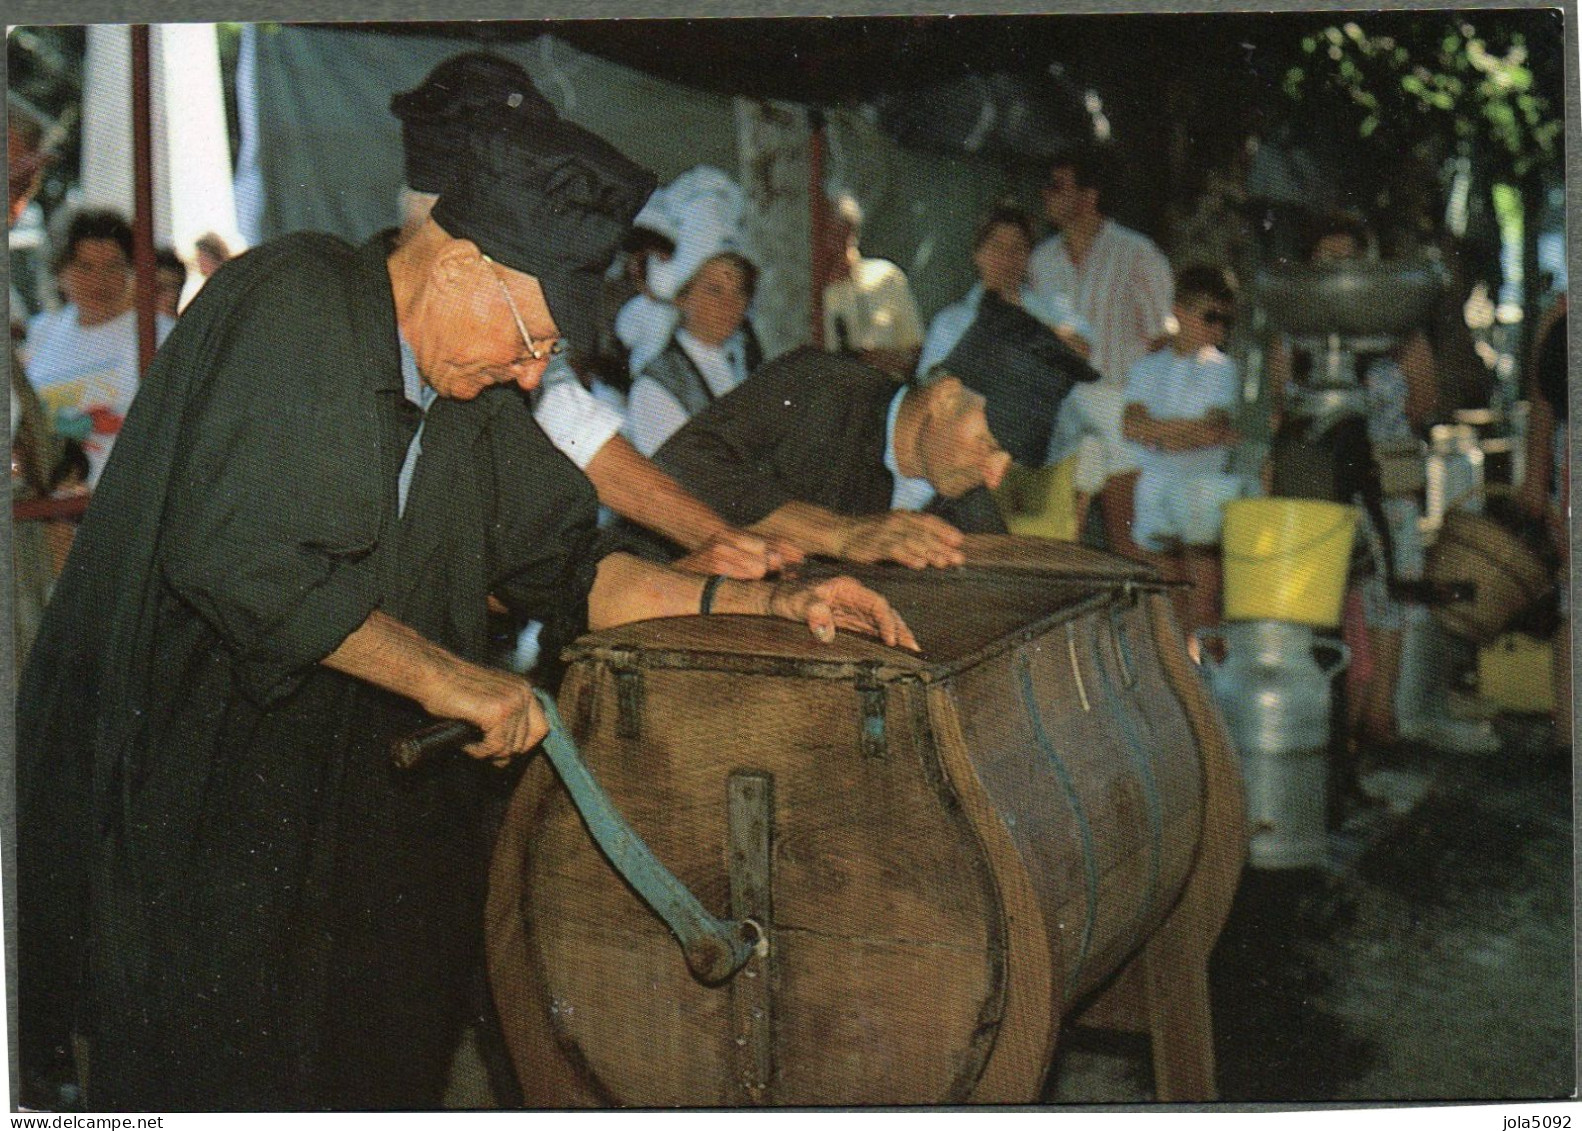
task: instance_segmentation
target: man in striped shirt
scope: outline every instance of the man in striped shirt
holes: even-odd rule
[[[1076,473],[1079,519],[1093,495],[1100,495],[1106,539],[1111,550],[1131,556],[1139,552],[1130,532],[1138,464],[1134,448],[1120,436],[1126,375],[1134,363],[1163,344],[1169,332],[1174,280],[1168,259],[1148,237],[1112,221],[1103,213],[1103,156],[1093,147],[1082,147],[1056,157],[1043,192],[1046,216],[1059,231],[1036,247],[1029,266],[1030,285],[1041,296],[1068,295],[1090,326],[1091,363],[1103,377],[1099,382],[1077,387],[1065,401],[1050,453],[1050,463],[1076,450],[1080,453]]]

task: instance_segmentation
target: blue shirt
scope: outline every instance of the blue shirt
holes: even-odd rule
[[[403,515],[416,464],[421,452],[421,441],[427,410],[438,395],[422,378],[417,366],[414,353],[403,336],[398,336],[404,396],[424,414],[409,444],[398,479],[398,515]]]
[[[892,399],[887,415],[884,464],[895,480],[891,500],[891,510],[920,511],[932,501],[936,493],[934,488],[926,478],[903,476],[899,469],[895,449],[895,431],[900,405],[911,387],[903,385]]]

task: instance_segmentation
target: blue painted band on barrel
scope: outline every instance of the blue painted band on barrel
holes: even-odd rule
[[[1019,672],[1022,698],[1040,751],[1053,767],[1076,821],[1083,854],[1083,868],[1086,897],[1085,920],[1077,959],[1068,976],[1067,993],[1076,985],[1091,948],[1096,921],[1099,875],[1091,827],[1072,778],[1044,728],[1032,680],[1030,664],[1025,654],[1020,657]]]
[[[1163,819],[1161,798],[1148,751],[1149,747],[1138,733],[1128,699],[1114,684],[1104,664],[1100,662],[1095,665],[1098,670],[1105,701],[1112,705],[1114,717],[1130,755],[1142,787],[1150,834],[1148,881],[1132,929],[1132,939],[1127,950],[1141,941],[1141,931],[1152,912],[1158,891],[1162,860]],[[1115,637],[1117,648],[1125,647],[1117,624]]]

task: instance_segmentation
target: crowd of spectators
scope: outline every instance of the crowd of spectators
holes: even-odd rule
[[[1225,264],[1173,264],[1151,239],[1113,220],[1111,172],[1102,146],[1078,145],[1052,159],[1040,191],[1041,217],[1005,201],[979,218],[969,251],[977,281],[925,323],[904,270],[861,249],[863,206],[838,186],[817,202],[828,246],[814,251],[824,351],[860,365],[860,370],[803,354],[766,360],[752,324],[760,267],[743,242],[744,191],[725,171],[700,165],[657,189],[636,217],[598,291],[584,291],[533,401],[536,418],[555,445],[595,483],[607,523],[622,519],[683,566],[747,579],[769,575],[813,553],[918,565],[958,561],[961,530],[1005,529],[994,505],[974,507],[962,526],[922,512],[998,487],[1008,474],[1067,462],[1074,468],[1069,508],[1080,536],[1189,584],[1176,592],[1187,634],[1220,619],[1219,547],[1223,508],[1230,500],[1268,488],[1233,470],[1245,380],[1226,347],[1242,296]],[[13,325],[13,402],[28,480],[37,493],[94,489],[139,384],[131,227],[114,213],[85,210],[71,219],[55,268],[60,304]],[[421,227],[459,168],[468,137],[500,127],[499,93],[522,91],[512,115],[551,124],[558,115],[516,64],[476,51],[452,58],[390,104],[403,129],[402,241]],[[1382,501],[1389,532],[1374,550],[1392,566],[1357,580],[1376,679],[1350,702],[1350,728],[1367,739],[1489,740],[1446,735],[1424,708],[1396,709],[1404,654],[1410,686],[1432,641],[1425,610],[1387,592],[1385,574],[1412,580],[1422,575],[1421,508],[1410,497]],[[1417,333],[1365,365],[1369,441],[1382,446],[1421,439],[1434,413],[1434,355]],[[979,405],[984,436],[946,444],[993,444],[962,462],[979,470],[966,483],[930,477],[931,447],[907,440],[917,405],[948,400]],[[191,266],[167,247],[156,253],[157,339],[162,342],[194,291],[233,255],[212,232],[196,241]],[[11,107],[12,209],[37,186],[39,123]],[[1315,262],[1372,254],[1370,233],[1354,217],[1329,216],[1311,234]],[[824,495],[807,485],[847,464],[836,438],[880,456],[858,461],[894,487]],[[1270,347],[1264,403],[1270,433],[1281,429],[1289,383],[1302,378],[1284,341]],[[846,416],[863,421],[861,442],[816,395],[840,387]],[[748,506],[722,484],[734,477],[778,506]],[[858,372],[883,374],[895,390],[883,398]],[[1532,395],[1540,432],[1559,411]],[[866,400],[884,401],[887,419],[867,420]],[[1544,504],[1533,486],[1523,496],[1535,514]],[[1363,538],[1379,543],[1377,523],[1363,523]]]
[[[99,1093],[130,1109],[208,1102],[378,1108],[432,1106],[457,1039],[484,893],[482,779],[391,778],[380,743],[428,716],[472,722],[471,757],[503,764],[537,746],[549,724],[529,684],[500,671],[501,623],[514,630],[509,661],[525,671],[537,663],[536,641],[658,616],[751,612],[803,623],[826,643],[840,626],[906,649],[918,644],[885,599],[848,577],[803,584],[787,569],[810,555],[923,569],[962,565],[969,535],[1007,530],[999,492],[1013,471],[1074,462],[1072,509],[1084,539],[1158,566],[1188,633],[1219,621],[1223,513],[1261,483],[1235,469],[1245,385],[1228,343],[1242,297],[1225,264],[1171,263],[1152,241],[1112,220],[1104,157],[1090,146],[1054,157],[1041,193],[1048,238],[1025,210],[1001,203],[980,220],[969,250],[978,281],[926,327],[903,269],[861,251],[862,207],[840,190],[825,199],[828,277],[815,278],[823,341],[766,359],[751,325],[760,269],[743,240],[744,192],[724,171],[700,165],[665,185],[555,110],[517,65],[477,52],[450,59],[390,104],[403,134],[402,226],[359,247],[301,232],[239,256],[212,235],[197,241],[192,271],[172,252],[157,256],[158,358],[141,384],[132,227],[113,212],[82,210],[68,224],[54,274],[61,302],[13,328],[13,500],[99,492],[57,599],[32,640],[53,571],[26,534],[15,539],[19,657],[36,643],[19,698],[19,865],[27,981],[19,1009],[24,1085],[46,1089],[70,1058],[70,1035],[92,1011]],[[1349,705],[1359,735],[1479,750],[1489,736],[1446,720],[1426,616],[1387,582],[1421,576],[1420,511],[1391,499],[1364,531],[1382,565],[1357,579],[1375,681]],[[1565,307],[1540,332],[1530,390],[1535,412],[1523,505],[1547,515],[1565,507]],[[1369,443],[1417,440],[1433,417],[1434,358],[1418,334],[1362,367]],[[48,161],[37,117],[10,104],[11,222]],[[1368,231],[1347,221],[1314,232],[1315,262],[1368,255]],[[1286,349],[1269,402],[1276,431],[1299,366]]]

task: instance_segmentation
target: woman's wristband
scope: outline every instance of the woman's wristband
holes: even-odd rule
[[[699,615],[708,615],[712,612],[712,608],[716,593],[721,584],[726,578],[722,575],[716,574],[710,576],[705,582],[701,592],[699,608]]]

